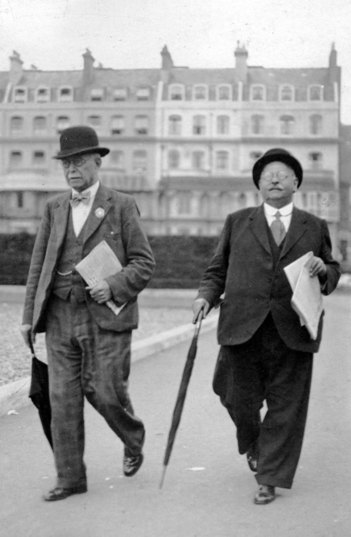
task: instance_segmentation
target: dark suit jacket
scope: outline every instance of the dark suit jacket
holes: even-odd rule
[[[83,258],[103,239],[109,244],[118,257],[123,266],[123,270],[107,279],[112,291],[113,299],[119,304],[128,303],[117,317],[106,305],[96,303],[88,294],[87,304],[98,325],[106,330],[122,331],[136,328],[138,323],[137,295],[147,284],[153,273],[155,262],[148,240],[140,224],[138,209],[133,198],[100,185],[98,190],[85,228],[83,252]],[[45,331],[45,313],[50,294],[56,267],[65,236],[70,208],[70,191],[53,198],[47,202],[41,224],[36,238],[28,277],[23,319],[23,324],[31,324],[34,333]],[[104,209],[99,211],[95,212],[97,208]]]
[[[269,230],[262,206],[256,208],[249,208],[228,215],[216,252],[200,284],[199,296],[206,299],[213,307],[224,292],[224,299],[221,305],[218,327],[218,341],[220,345],[238,345],[250,339],[270,312],[281,337],[289,348],[307,352],[316,352],[319,348],[322,329],[322,317],[320,321],[317,340],[312,340],[306,328],[300,326],[299,318],[291,306],[292,291],[283,268],[309,251],[323,260],[327,268],[327,276],[321,291],[326,295],[335,289],[340,275],[339,265],[333,258],[331,252],[331,243],[326,221],[294,207],[289,229],[284,242],[279,260],[274,268],[273,258],[268,236]]]

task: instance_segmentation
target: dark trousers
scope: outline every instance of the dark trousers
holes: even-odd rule
[[[312,373],[313,354],[290,350],[281,339],[269,315],[254,336],[247,342],[241,345],[221,347],[214,380],[214,389],[227,409],[237,428],[238,449],[241,454],[246,453],[252,444],[256,443],[259,452],[257,477],[257,483],[286,488],[291,488],[301,451],[307,415]],[[265,401],[267,410],[262,421],[260,411]]]
[[[143,423],[134,414],[128,392],[128,380],[130,369],[130,357],[131,331],[119,333],[100,329],[90,314],[85,303],[69,302],[53,296],[50,302],[47,314],[46,341],[48,357],[52,419],[51,427],[53,440],[55,461],[57,472],[57,486],[72,487],[86,482],[86,469],[83,461],[84,445],[84,396],[105,419],[108,424],[125,445],[126,454],[139,454],[142,448],[145,434]]]

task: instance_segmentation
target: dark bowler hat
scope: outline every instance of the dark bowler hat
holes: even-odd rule
[[[57,159],[64,159],[75,155],[79,155],[87,153],[98,153],[102,156],[107,155],[110,151],[108,148],[100,147],[98,137],[94,129],[87,126],[73,126],[75,127],[70,127],[62,131],[60,138],[60,150],[54,158]]]
[[[287,151],[283,149],[279,148],[275,148],[269,150],[261,157],[256,161],[253,167],[252,173],[254,182],[257,188],[259,188],[258,184],[263,168],[269,163],[278,161],[282,162],[288,166],[293,170],[298,181],[298,188],[301,184],[303,179],[303,171],[301,166],[298,160],[294,157]]]

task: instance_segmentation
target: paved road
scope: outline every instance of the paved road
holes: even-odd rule
[[[325,300],[327,311],[325,336],[321,352],[316,356],[311,404],[303,452],[293,490],[279,489],[278,499],[269,506],[256,506],[251,502],[256,485],[244,459],[236,453],[235,434],[230,422],[210,388],[214,362],[217,350],[214,331],[200,337],[198,353],[181,423],[163,489],[158,488],[165,444],[176,394],[188,346],[184,343],[133,365],[131,391],[135,406],[147,426],[146,463],[133,479],[124,478],[121,473],[122,446],[100,417],[88,405],[86,410],[87,428],[86,462],[88,467],[89,493],[51,504],[41,501],[40,496],[55,482],[51,452],[42,436],[34,408],[28,406],[18,414],[0,418],[0,476],[0,537],[293,537],[347,537],[351,536],[350,495],[351,396],[350,325],[351,313],[350,296],[337,293]]]

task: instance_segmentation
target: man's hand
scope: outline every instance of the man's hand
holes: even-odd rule
[[[205,318],[209,310],[210,306],[209,302],[205,299],[203,298],[199,298],[194,301],[192,306],[193,314],[193,319],[192,321],[194,325],[197,321],[200,313],[202,311],[203,318]]]
[[[314,277],[318,275],[324,277],[327,273],[327,271],[326,266],[322,259],[318,257],[314,256],[313,256],[310,263],[309,268],[310,277]]]
[[[32,343],[36,342],[35,341],[35,336],[31,333],[32,331],[32,326],[29,324],[23,324],[25,325],[21,325],[20,329],[21,333],[22,336],[26,345],[26,346],[30,347],[30,342],[32,339]]]
[[[91,297],[98,303],[101,304],[106,302],[112,298],[112,293],[110,288],[108,284],[105,280],[102,280],[95,285],[91,287],[88,286],[87,288],[90,292]]]

